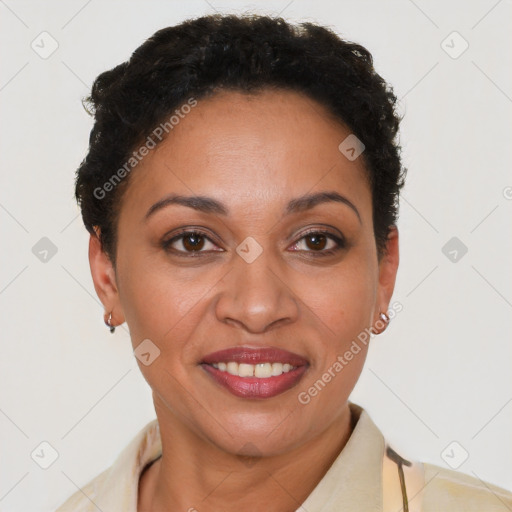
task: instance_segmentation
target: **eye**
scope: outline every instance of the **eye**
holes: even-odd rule
[[[316,253],[314,256],[327,256],[335,253],[345,247],[345,240],[327,231],[314,230],[306,233],[292,246],[292,251],[302,251]],[[307,249],[300,248],[301,245]]]
[[[213,247],[216,247],[210,239],[205,233],[194,230],[190,231],[184,231],[168,240],[162,243],[162,245],[165,250],[174,252],[180,255],[189,256],[194,254],[192,253],[197,253],[214,251],[218,252],[218,249],[208,249],[208,243]],[[208,250],[203,250],[206,246]]]
[[[170,239],[162,243],[162,247],[167,251],[172,252],[180,256],[194,257],[206,252],[223,252],[211,240],[206,233],[196,230],[191,230],[187,231],[183,231]],[[345,240],[327,231],[317,230],[313,230],[304,234],[291,248],[292,251],[313,253],[312,256],[328,256],[333,254],[345,247]]]

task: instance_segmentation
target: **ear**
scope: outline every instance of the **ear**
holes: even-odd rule
[[[112,325],[116,326],[121,324],[125,321],[120,301],[116,280],[115,270],[109,257],[102,249],[99,237],[99,228],[95,227],[96,234],[91,234],[89,242],[89,260],[92,278],[96,292],[105,308],[106,314],[112,314]]]
[[[388,235],[385,251],[379,263],[379,278],[377,294],[376,309],[374,312],[374,325],[380,318],[379,313],[387,313],[391,299],[394,290],[399,262],[399,239],[397,226],[392,226]]]

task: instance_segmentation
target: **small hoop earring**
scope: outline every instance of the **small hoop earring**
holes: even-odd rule
[[[107,326],[110,330],[110,332],[112,335],[115,331],[115,326],[112,325],[112,313],[109,313],[108,319],[105,317],[104,321]]]
[[[381,312],[379,315],[381,319],[382,320],[387,324],[389,324],[390,320],[390,317],[385,313]]]
[[[386,330],[388,326],[390,321],[390,317],[385,313],[380,311],[379,316],[379,320],[376,322],[382,322],[385,324],[383,328],[381,328],[378,330],[372,329],[376,335],[383,333]]]

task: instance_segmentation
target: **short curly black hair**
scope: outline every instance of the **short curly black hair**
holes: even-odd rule
[[[177,25],[159,30],[134,51],[129,60],[99,75],[93,83],[91,94],[82,101],[86,110],[96,118],[90,134],[88,152],[76,173],[75,195],[87,230],[94,234],[98,226],[102,248],[116,266],[117,224],[123,192],[129,181],[131,167],[136,165],[135,150],[155,132],[155,127],[164,125],[176,108],[221,90],[234,90],[252,94],[265,89],[281,89],[301,92],[326,107],[328,112],[350,129],[365,146],[363,156],[371,187],[375,238],[379,257],[383,254],[390,227],[397,223],[399,192],[404,183],[406,171],[401,162],[397,133],[401,119],[396,112],[397,99],[391,88],[374,69],[372,55],[363,46],[342,39],[330,28],[307,22],[292,25],[281,18],[246,13],[242,15],[210,15],[189,19]]]

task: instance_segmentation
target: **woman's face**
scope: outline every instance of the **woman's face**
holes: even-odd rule
[[[389,255],[378,262],[373,228],[371,194],[362,158],[349,159],[337,148],[351,132],[331,119],[321,105],[299,93],[267,91],[254,96],[224,91],[201,101],[176,123],[169,136],[136,166],[122,201],[118,229],[117,266],[115,273],[93,237],[91,241],[91,265],[96,288],[115,325],[127,320],[134,350],[146,339],[139,367],[151,387],[160,421],[177,422],[204,440],[231,454],[253,449],[265,455],[282,453],[313,439],[339,419],[363,366],[368,346],[359,342],[360,349],[349,361],[344,356],[361,333],[376,323],[380,311],[386,312],[393,289],[398,259],[396,232],[389,243]],[[210,198],[204,201],[158,203],[173,196]],[[322,192],[325,200],[301,201]],[[258,373],[256,377],[236,376],[237,371]],[[236,350],[219,356],[214,353],[228,349]],[[297,368],[286,372],[286,361]]]

